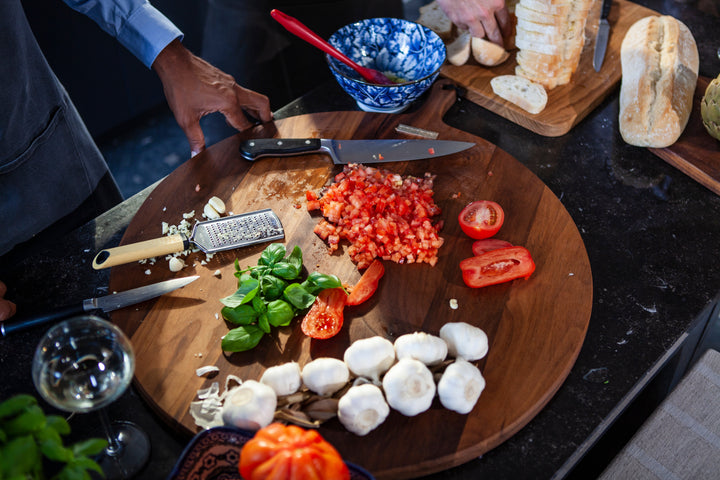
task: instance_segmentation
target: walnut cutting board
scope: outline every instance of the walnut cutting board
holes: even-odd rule
[[[650,15],[659,15],[655,11],[626,0],[614,0],[609,18],[610,32],[605,59],[599,72],[594,71],[592,63],[601,0],[596,0],[596,4],[587,21],[586,32],[586,41],[578,68],[569,84],[556,87],[548,92],[548,100],[546,108],[540,113],[533,115],[513,104],[504,100],[493,93],[490,82],[494,76],[514,74],[516,64],[515,57],[516,49],[512,49],[509,60],[500,65],[492,68],[484,67],[471,60],[466,65],[458,66],[447,64],[442,67],[441,74],[463,86],[467,89],[466,97],[475,103],[515,123],[543,136],[554,137],[564,135],[583,119],[613,91],[621,79],[620,47],[626,32],[635,21]]]
[[[312,231],[320,218],[305,209],[304,191],[321,189],[341,169],[323,155],[263,159],[253,164],[239,158],[238,141],[250,137],[403,138],[395,129],[399,123],[437,131],[440,138],[476,142],[473,148],[444,158],[383,165],[401,175],[435,174],[434,198],[442,210],[444,244],[437,265],[389,263],[376,295],[363,305],[345,308],[345,326],[336,337],[323,341],[311,340],[300,333],[299,320],[266,336],[252,352],[223,355],[219,342],[229,327],[217,316],[221,308],[218,299],[236,291],[233,263],[237,257],[242,266],[255,265],[264,245],[219,253],[206,265],[199,264],[205,255],[192,254],[185,269],[173,275],[162,258],[153,266],[136,263],[112,268],[110,286],[113,292],[174,277],[196,274],[201,278],[186,287],[151,302],[113,312],[112,319],[131,336],[137,359],[135,386],[166,422],[189,435],[198,431],[188,411],[197,391],[217,380],[222,387],[228,374],[258,380],[265,368],[292,360],[303,365],[312,359],[327,356],[340,358],[352,341],[377,334],[393,340],[399,335],[420,330],[436,334],[445,322],[463,321],[479,326],[489,335],[490,354],[478,364],[488,384],[474,410],[466,416],[444,409],[436,398],[431,409],[413,418],[392,412],[385,423],[363,438],[347,432],[336,419],[325,423],[319,430],[347,460],[363,466],[380,478],[408,478],[443,470],[476,458],[511,437],[540,411],[565,380],[581,348],[589,322],[592,303],[592,278],[587,252],[574,222],[557,197],[516,159],[485,140],[449,127],[439,119],[455,100],[455,89],[444,89],[441,80],[419,111],[398,116],[357,112],[332,112],[287,118],[226,139],[185,163],[158,185],[127,228],[122,244],[158,237],[162,221],[177,224],[185,212],[199,212],[213,194],[225,200],[229,210],[235,213],[271,207],[283,221],[288,249],[300,245],[307,269],[334,274],[352,285],[361,275],[344,252],[328,255],[326,246]],[[471,255],[472,240],[461,233],[456,218],[465,204],[474,199],[492,199],[504,206],[506,222],[497,236],[530,249],[538,268],[530,279],[476,290],[463,285],[458,262]],[[197,378],[195,368],[216,364],[221,370],[215,378]],[[457,299],[458,309],[450,309],[449,300]]]

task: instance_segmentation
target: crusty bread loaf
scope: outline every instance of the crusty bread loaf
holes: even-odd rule
[[[483,38],[473,37],[471,43],[471,47],[473,58],[482,65],[491,67],[496,66],[506,61],[509,57],[509,52],[502,47]]]
[[[445,41],[451,40],[453,36],[453,23],[447,16],[436,1],[432,1],[432,2],[419,8],[420,16],[416,22],[427,27],[435,32]]]
[[[675,143],[686,127],[692,108],[699,68],[699,58],[695,40],[687,26],[671,16],[650,16],[637,21],[627,32],[621,45],[621,63],[622,75],[620,97],[619,130],[626,143],[637,146],[663,148]]]
[[[457,36],[450,42],[446,43],[447,59],[451,64],[458,66],[464,65],[469,60],[471,53],[471,35],[469,31],[458,31]]]
[[[504,99],[517,105],[521,108],[533,114],[540,113],[545,107],[548,99],[546,90],[542,85],[532,82],[526,78],[515,75],[500,75],[491,79],[491,86],[494,93]]]

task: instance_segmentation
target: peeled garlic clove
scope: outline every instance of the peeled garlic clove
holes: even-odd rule
[[[217,196],[213,196],[208,200],[208,204],[219,214],[221,214],[225,213],[226,209],[225,203],[219,198]]]
[[[203,212],[205,217],[211,220],[215,219],[220,218],[220,213],[215,210],[213,206],[208,203],[204,207]]]
[[[488,338],[484,331],[479,328],[464,322],[454,322],[443,325],[439,331],[440,337],[447,343],[449,355],[456,358],[461,358],[470,361],[474,361],[482,358],[488,353]]]
[[[439,398],[444,407],[462,414],[467,414],[473,409],[486,385],[485,380],[480,371],[476,366],[462,359],[458,359],[447,367],[438,383],[437,389]]]
[[[403,335],[395,339],[394,346],[398,360],[405,358],[413,358],[420,361],[426,365],[431,366],[439,364],[446,358],[448,350],[447,343],[439,337],[423,332],[417,332],[409,334]]]
[[[365,384],[351,387],[340,399],[338,403],[338,418],[345,428],[356,435],[363,436],[376,428],[383,423],[389,414],[389,407],[383,396],[382,391],[376,385],[370,384]]]
[[[406,358],[399,361],[385,374],[382,383],[388,404],[394,409],[407,416],[414,416],[429,409],[435,396],[436,388],[432,374],[425,364],[417,360]]]
[[[395,350],[392,343],[388,340],[379,336],[354,341],[346,350],[344,354],[344,360],[351,372],[357,376],[372,379],[374,382],[379,383],[379,377],[389,369],[395,361]]]
[[[175,272],[177,272],[181,270],[185,267],[185,262],[181,259],[177,257],[172,257],[169,261],[169,267],[170,271]]]
[[[260,383],[266,384],[272,388],[278,396],[283,396],[292,394],[298,391],[302,383],[300,366],[295,362],[290,362],[280,365],[271,367],[265,370],[260,379]]]
[[[320,395],[331,395],[346,385],[349,380],[349,371],[347,366],[343,361],[334,358],[322,357],[314,360],[305,365],[302,370],[302,380],[307,388]]]

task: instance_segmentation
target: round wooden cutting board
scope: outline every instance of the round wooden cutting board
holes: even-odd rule
[[[321,342],[303,336],[298,319],[262,339],[253,351],[228,355],[221,351],[220,340],[230,327],[219,317],[221,298],[235,292],[234,262],[237,257],[241,266],[255,265],[266,244],[218,253],[203,266],[204,254],[191,254],[183,271],[171,273],[164,258],[153,264],[135,263],[112,268],[110,291],[120,291],[166,279],[196,274],[201,277],[190,285],[158,299],[114,312],[111,318],[131,336],[137,359],[135,386],[164,419],[188,435],[199,431],[188,412],[198,390],[218,381],[222,387],[228,374],[257,380],[267,367],[294,360],[302,366],[315,357],[342,357],[344,351],[354,340],[377,335],[393,340],[402,334],[420,331],[437,334],[444,323],[462,321],[481,327],[488,335],[491,349],[479,364],[488,385],[471,414],[463,415],[444,409],[436,398],[430,410],[411,418],[392,411],[385,423],[363,438],[347,432],[335,418],[319,429],[347,460],[363,466],[379,478],[409,478],[443,470],[476,458],[512,436],[538,413],[563,383],[579,353],[589,323],[592,301],[592,276],[586,251],[576,225],[557,197],[532,173],[511,156],[485,140],[447,126],[440,119],[455,99],[455,91],[439,81],[419,111],[397,115],[337,112],[290,117],[226,139],[185,163],[159,184],[139,210],[122,239],[123,244],[160,237],[162,222],[178,225],[184,213],[195,211],[197,219],[209,197],[219,196],[233,214],[272,207],[283,223],[287,249],[300,245],[307,270],[335,274],[351,285],[361,276],[344,251],[329,255],[325,243],[312,232],[320,217],[305,208],[305,190],[318,190],[342,169],[322,155],[262,159],[254,163],[241,160],[237,149],[241,139],[264,137],[317,137],[343,139],[410,138],[394,130],[400,123],[439,132],[439,139],[470,141],[477,145],[463,152],[442,158],[380,165],[398,174],[421,176],[427,171],[435,175],[434,197],[442,212],[444,245],[440,248],[438,265],[385,263],[386,272],[376,293],[366,304],[345,308],[345,324],[338,336]],[[528,248],[538,267],[530,279],[479,289],[465,287],[458,264],[471,255],[472,240],[461,232],[456,217],[468,202],[481,199],[495,200],[505,209],[505,222],[497,237]],[[212,378],[196,377],[196,368],[215,364],[221,371]],[[450,308],[450,299],[457,299],[458,309]]]

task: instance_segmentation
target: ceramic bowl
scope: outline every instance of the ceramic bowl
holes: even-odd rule
[[[328,39],[329,43],[361,66],[376,69],[398,83],[393,85],[380,85],[367,82],[353,69],[328,55],[326,57],[332,73],[342,88],[354,99],[362,110],[373,112],[396,113],[403,111],[429,88],[435,80],[446,57],[446,50],[443,42],[437,34],[422,25],[402,19],[390,18],[372,18],[344,26],[337,31]]]

